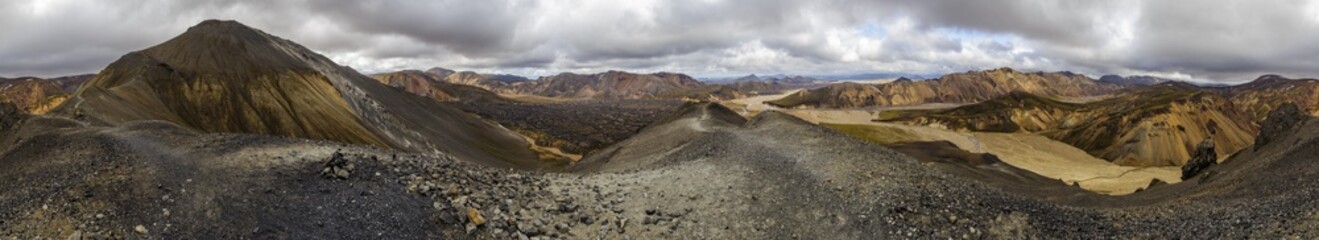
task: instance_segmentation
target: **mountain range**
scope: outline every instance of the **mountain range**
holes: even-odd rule
[[[729,83],[703,83],[681,73],[567,73],[533,79],[435,68],[364,75],[296,43],[234,21],[207,20],[160,44],[126,54],[94,75],[0,80],[0,180],[0,235],[19,238],[110,239],[438,239],[859,239],[888,238],[981,239],[1106,239],[1313,238],[1319,234],[1319,180],[1319,126],[1315,80],[1266,75],[1241,86],[1204,86],[1141,78],[1097,80],[1068,72],[1021,72],[1008,68],[950,74],[931,80],[900,79],[884,84],[835,83],[793,93],[781,92],[825,83],[807,78],[764,78],[752,75]],[[1136,191],[1104,195],[1037,170],[1044,166],[1062,173],[1090,171],[1083,166],[1116,167],[1110,162],[1033,166],[1012,161],[1009,151],[986,151],[989,147],[1046,155],[1042,148],[1069,148],[1046,156],[1098,157],[1123,165],[1116,174],[1096,177],[1130,180],[1128,174],[1171,173],[1172,178],[1142,178]],[[857,121],[849,132],[823,120]],[[778,98],[771,107],[737,100]],[[883,136],[878,126],[908,132]]]
[[[936,79],[917,81],[903,78],[889,83],[875,84],[849,83],[838,83],[807,91],[803,91],[767,103],[784,108],[803,107],[826,108],[853,108],[858,107],[915,105],[930,103],[973,103],[988,100],[1015,91],[1025,92],[1044,96],[1065,98],[1093,96],[1111,94],[1122,87],[1095,81],[1083,75],[1066,72],[1020,72],[1007,67],[991,70],[949,74]]]

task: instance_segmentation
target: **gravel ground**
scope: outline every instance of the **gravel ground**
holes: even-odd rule
[[[0,183],[0,236],[28,239],[36,237],[183,238],[592,239],[852,239],[897,238],[961,239],[1090,238],[1313,238],[1319,235],[1314,156],[1319,153],[1319,122],[1311,121],[1293,127],[1290,135],[1269,137],[1276,143],[1242,153],[1187,182],[1116,197],[1027,182],[1008,188],[990,178],[966,176],[971,168],[955,171],[933,162],[921,162],[891,150],[854,139],[777,112],[767,112],[747,121],[721,106],[691,105],[641,132],[586,159],[571,173],[543,173],[478,166],[441,154],[415,154],[331,142],[239,134],[200,134],[163,122],[140,122],[112,128],[82,126],[64,119],[28,118],[19,133],[1,137],[0,179],[16,179]],[[990,169],[976,174],[996,174]]]

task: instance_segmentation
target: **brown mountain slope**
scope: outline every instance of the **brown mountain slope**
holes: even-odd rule
[[[473,86],[500,93],[518,93],[512,88],[517,84],[524,84],[531,81],[523,78],[509,75],[493,75],[481,74],[469,71],[461,71],[443,75],[434,75],[441,76],[442,81],[455,84]],[[432,70],[427,73],[434,73]]]
[[[781,107],[796,107],[801,106],[825,108],[845,108],[875,106],[888,106],[911,105],[929,103],[973,103],[988,100],[1015,91],[1020,91],[1042,96],[1057,97],[1077,97],[1103,95],[1111,93],[1121,87],[1112,84],[1097,82],[1085,76],[1068,72],[1040,72],[1026,73],[1007,68],[994,69],[996,70],[976,71],[946,75],[937,79],[922,81],[898,81],[882,84],[837,83],[821,88],[802,92],[780,99],[766,102]]]
[[[387,85],[402,89],[407,92],[445,102],[488,101],[507,101],[507,100],[490,91],[478,87],[466,85],[449,83],[442,80],[429,73],[415,70],[405,70],[402,71],[373,75],[373,78]]]
[[[58,106],[68,99],[69,94],[64,89],[57,81],[32,77],[25,77],[13,79],[0,79],[0,102],[12,103],[18,108],[27,113],[38,115],[44,114]]]
[[[1014,93],[981,103],[943,110],[914,110],[889,113],[877,121],[900,122],[919,125],[932,125],[958,130],[1002,132],[1027,132],[1038,133],[1083,149],[1098,157],[1123,165],[1136,166],[1176,166],[1184,163],[1197,143],[1209,137],[1214,139],[1219,157],[1227,156],[1251,144],[1258,128],[1245,112],[1241,111],[1225,97],[1215,92],[1180,83],[1166,83],[1105,100],[1083,104],[1072,104],[1024,93]]]
[[[163,44],[125,55],[83,86],[69,104],[56,110],[66,115],[83,117],[94,122],[114,125],[137,120],[164,120],[207,132],[241,132],[323,139],[424,152],[447,151],[465,160],[500,166],[521,166],[520,161],[535,161],[524,140],[502,128],[430,100],[389,87],[292,42],[231,21],[207,20]]]
[[[1314,115],[1319,115],[1319,80],[1313,79],[1291,79],[1276,75],[1264,75],[1249,83],[1228,88],[1226,92],[1231,96],[1231,101],[1245,111],[1256,121],[1262,121],[1270,111],[1285,103],[1294,103],[1304,112]]]

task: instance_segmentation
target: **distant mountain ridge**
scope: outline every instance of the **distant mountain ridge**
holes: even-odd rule
[[[599,99],[665,99],[716,100],[729,99],[818,85],[821,81],[808,77],[797,76],[766,78],[753,77],[732,82],[714,83],[706,83],[684,74],[662,72],[645,74],[620,71],[610,71],[589,74],[563,73],[531,80],[520,76],[496,74],[483,74],[467,71],[457,71],[436,67],[425,71],[409,70],[378,74],[375,77],[404,73],[413,74],[426,74],[429,78],[447,83],[478,87],[497,94],[518,95],[531,95],[558,98]]]
[[[1145,86],[1157,84],[1165,82],[1176,81],[1174,80],[1150,76],[1129,76],[1107,75],[1099,77],[1098,81],[1123,86]]]
[[[878,106],[892,106],[913,105],[929,103],[974,103],[998,97],[1014,91],[1020,91],[1050,97],[1079,97],[1107,95],[1123,87],[1117,85],[1095,81],[1086,76],[1069,72],[1020,72],[1007,67],[990,70],[965,72],[945,75],[937,79],[918,81],[898,81],[880,84],[837,83],[824,87],[797,93],[768,103],[776,106],[789,108],[802,106],[824,108],[844,108]]]

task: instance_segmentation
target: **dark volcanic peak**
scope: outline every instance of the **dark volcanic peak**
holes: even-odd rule
[[[190,28],[182,34],[159,45],[146,49],[144,53],[163,63],[169,64],[169,69],[185,69],[196,72],[203,72],[230,75],[249,75],[257,72],[300,71],[311,70],[306,61],[320,61],[329,62],[327,58],[291,42],[252,28],[235,21],[221,20],[208,20]]]
[[[737,82],[756,81],[761,81],[762,79],[758,76],[755,74],[750,74],[750,75],[734,79],[733,82]]]
[[[1245,84],[1247,86],[1262,86],[1279,84],[1288,82],[1292,80],[1292,79],[1280,75],[1272,74],[1263,75],[1250,82]]]
[[[679,93],[704,87],[705,84],[685,74],[663,72],[648,74],[639,74],[612,70],[603,73],[589,74],[563,73],[553,76],[541,77],[532,84],[527,84],[516,86],[519,92],[551,97],[635,99],[651,98]]]
[[[517,160],[533,160],[522,139],[504,129],[433,101],[387,86],[291,41],[276,37],[234,21],[206,20],[164,43],[123,56],[85,84],[72,101],[57,111],[66,116],[78,116],[98,124],[115,125],[144,120],[163,120],[205,132],[251,133],[327,140],[384,147],[417,152],[447,152],[469,161],[512,167]]]

